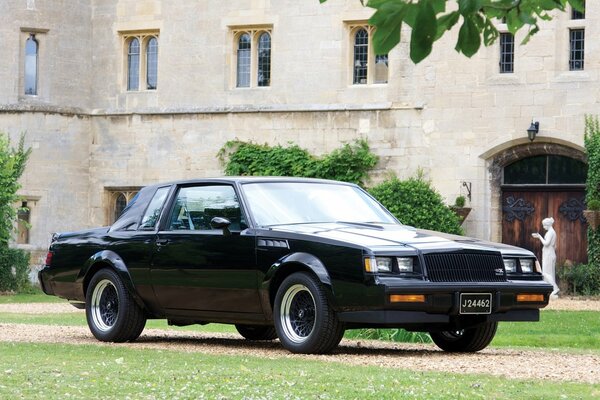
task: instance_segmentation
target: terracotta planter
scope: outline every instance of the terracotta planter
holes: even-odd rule
[[[462,225],[465,220],[472,209],[468,207],[458,207],[452,206],[451,208],[454,213],[459,217],[459,221],[461,225]]]
[[[587,221],[589,226],[592,227],[595,231],[600,225],[600,211],[594,210],[584,210],[583,213],[584,216]]]

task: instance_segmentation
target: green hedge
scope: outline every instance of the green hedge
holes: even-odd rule
[[[19,249],[13,249],[4,245],[0,245],[0,292],[21,292],[30,289],[29,274],[29,253]]]
[[[458,216],[444,203],[442,197],[421,175],[416,177],[401,181],[397,177],[393,177],[370,189],[369,192],[377,199],[404,224],[413,226],[418,228],[434,230],[454,234],[463,235]]]
[[[377,164],[377,156],[371,152],[366,141],[358,140],[351,144],[346,144],[330,153],[320,157],[313,156],[306,150],[294,144],[286,147],[279,145],[275,146],[263,145],[239,141],[229,141],[221,149],[218,154],[225,167],[225,175],[250,176],[295,176],[339,180],[363,185],[368,176],[368,172]]]
[[[596,265],[588,264],[580,264],[572,266],[564,266],[559,270],[558,277],[560,281],[566,283],[569,294],[578,295],[583,295],[587,296],[600,294],[600,270]]]

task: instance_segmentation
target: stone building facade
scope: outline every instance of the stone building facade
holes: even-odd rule
[[[450,204],[459,195],[466,195],[472,211],[464,225],[468,236],[506,242],[505,224],[511,212],[505,198],[504,168],[516,162],[542,156],[562,156],[586,164],[583,146],[584,115],[597,113],[600,97],[598,37],[600,5],[591,1],[584,16],[558,12],[527,45],[520,45],[522,34],[512,39],[508,36],[469,59],[453,51],[457,30],[437,43],[430,58],[415,66],[408,57],[410,31],[405,31],[400,44],[385,58],[374,56],[369,42],[373,31],[366,22],[372,12],[358,1],[330,0],[322,5],[316,0],[163,1],[159,0],[5,0],[0,3],[0,129],[16,140],[23,131],[33,152],[22,180],[21,192],[27,204],[31,228],[20,246],[43,254],[53,232],[110,224],[116,212],[139,187],[160,181],[222,175],[223,169],[215,155],[226,141],[234,139],[273,144],[295,143],[318,155],[360,138],[366,139],[380,161],[370,183],[375,184],[391,172],[404,179],[421,169]],[[539,133],[533,143],[526,136],[532,120],[539,121]],[[527,214],[528,200],[521,204],[527,215],[554,212],[544,208]],[[581,189],[581,182],[569,182],[568,191]],[[268,33],[268,47],[260,40]]]

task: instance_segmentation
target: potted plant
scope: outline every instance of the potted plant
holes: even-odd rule
[[[455,199],[455,203],[454,205],[450,207],[456,214],[459,218],[460,223],[462,224],[467,217],[471,210],[470,206],[465,208],[466,200],[465,196],[460,195]]]
[[[600,200],[596,199],[592,199],[587,202],[587,209],[583,211],[584,216],[588,223],[595,231],[600,224]]]

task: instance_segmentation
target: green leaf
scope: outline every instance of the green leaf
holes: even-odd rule
[[[491,20],[486,18],[483,33],[484,45],[488,46],[494,42],[498,37],[499,33],[497,29]]]
[[[478,50],[481,44],[480,32],[477,28],[473,18],[465,18],[463,23],[460,29],[457,44],[455,49],[460,52],[469,57],[473,56]]]
[[[437,34],[437,21],[434,8],[431,1],[427,0],[423,0],[420,4],[420,9],[415,22],[411,36],[410,51],[410,59],[416,64],[418,63],[428,56],[431,52],[433,43]]]
[[[380,7],[369,20],[369,23],[377,28],[373,36],[373,46],[375,54],[386,54],[398,44],[400,40],[400,35],[402,23],[405,16],[406,7],[406,3],[400,2],[388,2],[381,2],[376,4]]]
[[[583,12],[585,12],[585,0],[568,0],[568,2],[572,7],[578,11]]]
[[[436,37],[434,41],[442,37],[445,31],[449,30],[458,22],[460,15],[459,11],[454,11],[450,13],[442,16],[437,20],[437,32]]]
[[[458,0],[459,7],[459,11],[461,15],[466,16],[475,13],[479,12],[482,6],[482,1],[480,0]]]

